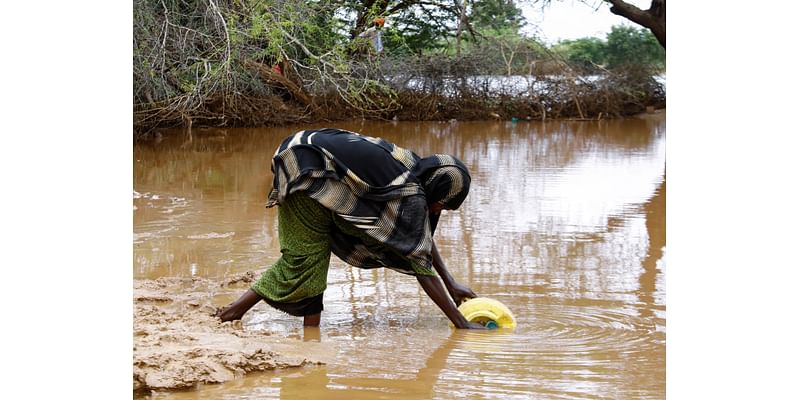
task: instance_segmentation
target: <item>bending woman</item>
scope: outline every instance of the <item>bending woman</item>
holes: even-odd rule
[[[432,240],[441,211],[458,209],[468,194],[471,178],[465,165],[455,157],[439,154],[424,158],[384,140],[338,129],[304,130],[286,138],[277,149],[272,161],[273,183],[267,207],[278,205],[278,225],[281,256],[239,299],[220,310],[216,315],[223,321],[238,320],[259,301],[264,300],[273,307],[294,316],[303,316],[305,326],[318,326],[323,308],[323,294],[326,286],[331,251],[348,264],[361,268],[389,268],[415,277],[426,293],[457,328],[485,329],[481,324],[468,322],[455,308],[464,299],[477,297],[473,291],[455,281],[445,266]],[[435,274],[441,277],[444,287]]]

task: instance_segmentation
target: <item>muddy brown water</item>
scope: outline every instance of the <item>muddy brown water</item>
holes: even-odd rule
[[[300,352],[307,341],[325,345],[334,350],[334,360],[324,365],[254,373],[222,384],[202,385],[192,390],[156,392],[141,397],[164,399],[235,398],[239,399],[382,398],[598,399],[603,398],[665,398],[666,386],[666,125],[664,112],[624,120],[588,122],[462,122],[338,123],[333,126],[379,136],[421,154],[450,153],[462,159],[471,170],[474,184],[461,210],[444,212],[435,239],[452,275],[480,295],[503,301],[514,313],[519,326],[513,331],[476,332],[451,330],[447,320],[412,278],[389,270],[359,270],[332,257],[321,327],[303,329],[300,319],[283,314],[262,303],[245,315],[242,328],[295,339]],[[169,277],[200,277],[215,280],[252,270],[263,271],[279,256],[276,210],[264,208],[271,181],[269,163],[275,147],[287,135],[301,129],[325,126],[318,124],[300,127],[252,129],[204,129],[134,146],[134,279]],[[217,306],[237,299],[243,287],[221,288],[207,294]]]

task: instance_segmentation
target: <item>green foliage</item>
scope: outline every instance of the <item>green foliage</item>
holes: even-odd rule
[[[651,32],[646,29],[639,29],[622,25],[618,25],[613,27],[604,40],[597,38],[584,38],[573,40],[563,40],[553,46],[552,50],[573,66],[585,71],[592,71],[599,67],[614,68],[629,66],[641,66],[663,70],[665,66],[665,52]]]
[[[606,51],[608,66],[613,68],[628,65],[640,65],[656,67],[662,69],[665,67],[665,51],[658,42],[654,35],[648,30],[643,28],[639,29],[632,27],[618,25],[611,28],[611,32],[606,35],[607,49]]]
[[[395,55],[418,55],[452,52],[460,15],[458,5],[465,5],[463,0],[439,3],[392,0],[383,2],[347,0],[341,2],[338,15],[346,16],[342,22],[346,25],[355,26],[355,16],[364,15],[367,21],[378,16],[385,17],[387,22],[383,29],[383,43],[386,52]],[[509,32],[518,33],[523,24],[524,19],[521,12],[512,0],[485,0],[483,1],[466,1],[467,19],[473,28],[481,35],[493,36],[501,32]],[[470,33],[465,30],[462,40],[472,40]],[[398,9],[394,14],[386,15],[387,10]]]
[[[558,54],[570,64],[584,70],[593,70],[596,66],[606,64],[607,48],[604,40],[597,38],[583,38],[574,40],[565,40],[561,41],[553,47],[553,51]]]
[[[448,38],[452,37],[457,19],[457,15],[453,13],[451,9],[437,8],[422,5],[406,9],[391,18],[391,29],[390,34],[384,36],[384,46],[387,52],[394,54],[414,54],[419,55],[427,53],[440,52],[449,47]],[[385,26],[384,33],[387,30]]]
[[[533,65],[547,56],[544,51],[544,47],[534,38],[524,36],[520,30],[525,24],[522,12],[512,0],[488,0],[473,2],[468,17],[472,27],[476,30],[478,35],[474,37],[470,35],[465,36],[466,41],[463,45],[462,54],[476,55],[485,60],[487,66],[491,66],[491,70],[486,72],[494,74],[510,75],[515,74],[529,74]]]
[[[521,11],[512,0],[485,0],[475,2],[472,8],[470,16],[473,26],[481,32],[490,31],[510,31],[517,34],[524,24],[524,18]]]
[[[429,89],[441,96],[446,80],[459,76],[463,83],[470,78],[495,75],[538,75],[564,73],[563,64],[552,57],[554,52],[581,69],[592,69],[599,65],[610,68],[632,63],[664,67],[665,53],[650,32],[622,26],[614,27],[605,40],[590,38],[562,42],[549,49],[536,40],[522,34],[523,16],[513,0],[456,0],[440,2],[397,0],[239,0],[231,2],[194,2],[182,0],[133,0],[133,51],[134,99],[137,121],[153,124],[199,117],[215,123],[227,123],[230,118],[246,119],[256,110],[279,119],[287,115],[284,108],[274,106],[275,102],[289,102],[303,113],[316,112],[314,100],[344,104],[355,112],[376,115],[395,111],[403,99],[396,91],[404,88],[402,80],[392,81],[392,77],[424,79]],[[384,55],[369,57],[359,50],[354,39],[375,16],[387,19],[383,31]],[[280,65],[285,79],[278,79],[270,72],[275,65]],[[461,23],[461,7],[466,7],[467,30]],[[487,90],[466,93],[488,97]],[[458,52],[455,45],[457,32],[461,32]]]
[[[316,54],[321,54],[335,48],[338,49],[349,44],[349,40],[345,32],[347,23],[334,15],[336,9],[322,2],[306,9],[293,20],[288,21],[291,24],[299,24],[299,34],[298,38],[310,50]]]

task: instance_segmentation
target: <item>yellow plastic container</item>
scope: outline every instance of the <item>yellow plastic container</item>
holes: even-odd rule
[[[516,321],[511,311],[502,303],[494,299],[478,297],[463,302],[458,308],[459,311],[468,321],[480,323],[491,328],[495,326],[499,328],[514,329],[516,326]]]

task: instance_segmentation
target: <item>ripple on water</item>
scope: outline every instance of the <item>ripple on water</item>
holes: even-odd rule
[[[203,234],[191,235],[187,236],[188,239],[202,240],[205,239],[213,239],[226,238],[234,236],[236,232],[228,232],[222,233],[212,232]]]
[[[324,373],[326,383],[323,390],[343,394],[361,393],[371,398],[391,398],[399,396],[418,398],[464,398],[527,399],[533,394],[546,398],[648,398],[641,382],[627,393],[630,376],[650,383],[656,395],[665,380],[664,376],[639,376],[636,368],[652,371],[665,360],[664,333],[654,332],[651,319],[639,316],[638,311],[622,303],[594,301],[594,305],[537,304],[534,311],[518,306],[518,326],[516,330],[462,331],[445,328],[447,322],[442,315],[427,313],[426,302],[410,295],[394,300],[377,300],[381,290],[368,283],[369,290],[344,290],[341,283],[332,289],[357,297],[370,293],[370,302],[353,301],[348,297],[333,295],[326,298],[326,313],[322,325],[323,339],[338,349],[337,361],[327,366]],[[248,322],[251,329],[265,329],[298,338],[302,337],[299,319],[287,316],[265,307]]]
[[[665,210],[665,138],[663,124],[628,120],[587,124],[528,125],[460,124],[458,134],[430,139],[438,124],[404,129],[377,127],[389,139],[426,154],[459,153],[473,173],[473,188],[461,210],[448,212],[437,230],[437,245],[455,278],[480,294],[504,302],[514,313],[518,323],[516,331],[473,332],[450,329],[447,320],[413,279],[390,271],[365,271],[347,267],[333,258],[325,297],[325,311],[316,339],[308,339],[300,318],[288,316],[261,303],[244,319],[243,327],[302,340],[322,341],[335,350],[335,359],[324,366],[264,374],[253,373],[224,385],[207,385],[196,392],[174,393],[168,398],[395,399],[589,399],[608,398],[663,399],[666,379]],[[271,154],[261,151],[235,151],[223,158],[209,153],[175,151],[162,145],[157,153],[140,150],[137,156],[150,167],[138,169],[134,199],[135,254],[134,266],[138,273],[188,277],[190,266],[201,276],[244,270],[262,270],[279,255],[275,209],[264,211],[262,202],[269,183],[262,174]],[[286,132],[258,133],[249,137],[276,139],[244,147],[251,149],[273,149]],[[209,166],[228,173],[223,186],[199,173]],[[218,306],[236,299],[244,286],[226,287]]]

